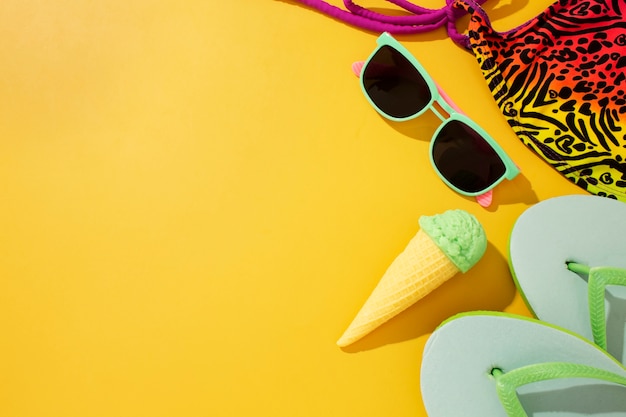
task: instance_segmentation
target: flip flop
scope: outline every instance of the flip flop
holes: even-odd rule
[[[510,268],[516,284],[528,307],[538,319],[563,327],[594,342],[624,364],[626,363],[626,203],[607,198],[588,195],[572,195],[557,197],[543,201],[529,208],[518,218],[511,233],[509,249]]]
[[[424,350],[421,371],[421,389],[423,402],[429,417],[519,417],[530,416],[571,417],[585,415],[601,415],[605,417],[626,416],[626,369],[610,355],[585,339],[564,329],[529,318],[505,313],[476,312],[461,314],[450,318],[437,328],[428,340]]]

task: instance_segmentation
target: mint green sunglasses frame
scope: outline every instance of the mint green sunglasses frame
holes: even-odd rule
[[[461,195],[470,196],[480,196],[490,191],[505,179],[511,180],[519,174],[520,170],[495,140],[482,128],[463,113],[441,89],[420,63],[407,49],[388,33],[386,32],[377,38],[377,47],[371,54],[365,62],[359,77],[361,89],[368,101],[380,115],[390,120],[400,122],[415,119],[431,109],[442,122],[431,138],[429,151],[430,161],[436,172],[446,185]],[[444,177],[436,166],[433,154],[435,140],[443,128],[452,121],[458,121],[468,126],[481,136],[496,153],[504,164],[505,170],[504,174],[492,184],[484,189],[477,192],[468,192],[458,188]],[[424,79],[431,94],[431,100],[420,110],[414,114],[403,118],[394,117],[382,111],[370,97],[365,87],[363,78],[364,70],[379,50],[386,46],[391,47],[401,54],[411,63]],[[434,105],[436,102],[450,117],[443,116]]]

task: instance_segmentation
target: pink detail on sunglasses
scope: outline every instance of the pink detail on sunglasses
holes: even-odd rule
[[[358,77],[360,77],[362,70],[363,67],[365,63],[364,61],[357,61],[352,64],[352,70],[354,74]]]
[[[485,208],[490,206],[492,202],[493,196],[493,190],[490,190],[479,196],[476,196],[476,200],[480,206],[485,207]]]

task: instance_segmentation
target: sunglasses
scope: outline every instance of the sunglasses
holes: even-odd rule
[[[431,109],[442,122],[435,132],[430,142],[430,160],[437,173],[444,182],[459,194],[476,197],[480,205],[487,206],[491,203],[491,190],[504,179],[512,180],[520,170],[489,134],[464,114],[436,84],[413,55],[388,33],[383,33],[377,40],[377,47],[364,63],[358,63],[352,68],[359,77],[362,90],[369,102],[383,117],[395,121],[405,121],[413,119]],[[435,107],[435,103],[449,115],[445,117]]]

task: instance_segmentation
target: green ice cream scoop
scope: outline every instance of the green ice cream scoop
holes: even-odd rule
[[[431,216],[423,216],[419,218],[419,223],[420,227],[437,245],[458,268],[461,272],[465,273],[475,265],[481,258],[486,251],[487,241],[483,227],[473,215],[463,210],[457,209],[455,210],[449,210],[443,213]]]

